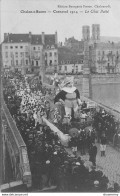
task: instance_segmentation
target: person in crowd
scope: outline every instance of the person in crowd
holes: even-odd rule
[[[96,143],[93,143],[89,152],[89,161],[92,162],[93,166],[96,166],[96,158],[97,152],[97,148],[95,144]]]
[[[105,153],[107,141],[107,140],[104,132],[101,137],[100,148],[101,153],[101,157],[106,156]]]
[[[95,192],[103,190],[106,191],[107,183],[107,179],[99,172],[95,170],[91,172],[87,169],[81,158],[76,156],[78,142],[77,137],[71,139],[71,145],[73,148],[73,152],[75,156],[70,155],[62,145],[57,134],[56,134],[47,126],[43,124],[40,120],[44,114],[49,119],[50,106],[46,99],[45,95],[50,95],[51,91],[45,87],[37,85],[37,83],[32,82],[33,87],[31,88],[30,82],[28,82],[28,79],[21,75],[17,73],[11,74],[5,75],[4,84],[4,98],[7,105],[12,116],[14,117],[15,123],[27,146],[28,154],[32,176],[33,183],[33,187],[37,189],[42,189],[49,186],[53,185],[57,185],[57,191],[63,191],[61,192],[71,191],[76,192],[74,191],[83,192],[87,190]],[[89,150],[90,160],[95,167],[96,163],[97,147],[93,144],[94,140],[94,133],[90,134],[88,141],[87,138],[88,136],[84,131],[81,135],[81,139],[79,148],[81,149],[81,154],[85,154],[85,142],[89,142]],[[94,123],[94,127],[97,132],[98,123],[101,123],[101,130],[108,128],[108,130],[111,125],[110,121],[113,122],[111,131],[114,126],[117,127],[114,123],[113,117],[102,113],[102,111],[94,115],[98,116],[94,118],[96,122]],[[118,186],[115,186],[113,190],[118,191]],[[101,143],[105,144],[105,138],[103,138]],[[107,135],[109,133],[107,130]],[[12,81],[10,81],[12,77]],[[48,103],[48,105],[45,104]]]
[[[81,109],[83,109],[87,108],[87,104],[84,100],[81,106]]]
[[[76,155],[77,153],[77,149],[78,141],[76,137],[72,137],[70,141],[70,145],[72,149],[73,154]]]
[[[81,144],[81,147],[80,152],[81,150],[81,155],[85,155],[85,150],[86,138],[86,134],[84,129],[83,129],[80,134],[81,142],[80,140]]]

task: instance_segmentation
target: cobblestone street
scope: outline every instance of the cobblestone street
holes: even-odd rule
[[[106,157],[101,157],[100,151],[100,147],[98,143],[97,145],[98,153],[97,152],[96,165],[97,165],[96,168],[98,170],[104,171],[103,172],[108,178],[110,182],[110,186],[114,184],[113,183],[117,182],[120,186],[120,152],[115,149],[112,147],[108,145],[107,144],[106,153]],[[90,168],[91,168],[92,164],[93,163],[89,162],[89,155],[87,154],[82,156],[82,160],[86,161],[85,162],[85,165]],[[70,154],[71,152],[71,150],[67,149],[67,152],[68,150]],[[80,154],[80,152],[78,152],[78,157]]]
[[[101,157],[100,148],[100,146],[97,142],[97,149],[98,151],[96,159],[96,166],[97,164],[96,169],[98,170],[100,169],[108,178],[110,182],[110,186],[114,184],[116,181],[120,186],[120,151],[117,150],[112,147],[113,146],[107,145],[106,152],[106,157]],[[89,162],[89,155],[87,154],[83,156],[82,155],[82,159],[85,161],[85,165],[91,168],[92,164],[93,163]],[[67,151],[70,153],[72,153],[71,150],[67,148]],[[78,152],[78,157],[80,154],[80,152]],[[52,103],[51,103],[52,105],[50,106],[54,107]]]

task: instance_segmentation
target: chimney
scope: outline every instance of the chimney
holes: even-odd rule
[[[29,38],[31,42],[32,37],[32,33],[30,31],[29,34]]]
[[[55,33],[55,43],[57,46],[58,42],[57,32],[57,30]]]
[[[43,31],[42,33],[42,43],[44,46],[45,42],[45,35]]]
[[[4,33],[4,40],[7,40],[8,36],[8,34],[6,33]]]

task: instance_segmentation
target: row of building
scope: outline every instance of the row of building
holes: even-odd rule
[[[22,71],[22,73],[35,72],[39,72],[41,67],[45,65],[43,64],[50,65],[58,65],[58,53],[57,42],[58,44],[57,37],[57,31],[55,34],[45,35],[43,31],[41,35],[35,35],[30,32],[28,33],[30,34],[4,34],[4,40],[2,44],[3,67],[7,69],[12,69],[18,71]]]
[[[120,73],[120,38],[117,42],[111,42],[108,38],[108,42],[102,40],[103,37],[100,36],[100,24],[92,24],[92,35],[90,35],[90,26],[82,26],[82,38],[80,42],[73,37],[68,39],[66,37],[64,45],[58,43],[58,36],[56,31],[55,34],[46,34],[43,32],[40,34],[33,34],[30,32],[27,34],[20,34],[4,33],[4,40],[2,44],[2,48],[3,68],[6,69],[11,69],[15,71],[21,71],[23,74],[28,73],[37,73],[44,68],[47,73],[51,73],[55,72],[62,73],[82,73],[84,68],[85,50],[85,43],[87,42],[89,49],[89,61],[88,65],[92,73]]]

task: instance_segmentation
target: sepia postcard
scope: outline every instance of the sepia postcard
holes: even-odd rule
[[[1,195],[29,195],[47,193],[78,193],[82,194],[119,195],[120,189],[120,0],[0,0],[0,70],[1,74],[0,85],[0,167],[0,185]]]

